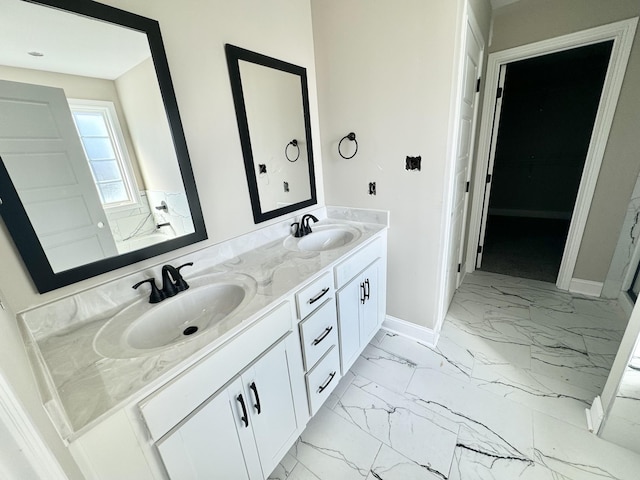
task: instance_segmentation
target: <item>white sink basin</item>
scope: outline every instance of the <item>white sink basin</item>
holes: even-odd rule
[[[358,239],[361,235],[360,231],[355,228],[348,225],[318,225],[312,227],[312,233],[300,238],[296,238],[292,236],[287,237],[284,242],[285,248],[296,251],[323,251],[332,250],[349,244]]]
[[[245,275],[229,274],[220,274],[187,279],[190,288],[173,297],[156,304],[150,304],[146,297],[125,308],[105,324],[96,335],[93,342],[94,348],[99,354],[111,358],[130,358],[155,354],[165,349],[191,340],[213,330],[250,301],[256,293],[257,285],[254,279]]]

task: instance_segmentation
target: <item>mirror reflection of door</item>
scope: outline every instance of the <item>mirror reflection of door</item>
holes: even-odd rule
[[[74,267],[80,262],[88,263],[114,255],[118,253],[88,164],[74,124],[63,89],[0,80],[0,154],[54,271],[59,271]]]

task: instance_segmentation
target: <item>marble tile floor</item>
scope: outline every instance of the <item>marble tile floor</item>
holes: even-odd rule
[[[271,480],[441,480],[445,479],[542,480],[640,479],[640,456],[587,432],[584,409],[602,389],[626,324],[626,318],[615,302],[583,297],[556,290],[552,284],[481,272],[468,275],[453,300],[436,348],[380,330],[271,476]]]

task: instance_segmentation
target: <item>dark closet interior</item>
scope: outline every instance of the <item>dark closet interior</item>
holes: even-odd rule
[[[609,41],[511,63],[507,65],[491,186],[485,238],[483,246],[481,270],[552,282],[556,281],[587,153],[613,43]]]

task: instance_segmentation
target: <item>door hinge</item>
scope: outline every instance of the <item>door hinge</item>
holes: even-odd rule
[[[468,181],[466,182],[465,193],[468,193],[470,189],[470,182]]]
[[[457,267],[457,272],[460,273],[461,271],[461,264],[459,263]]]
[[[486,183],[490,183],[492,179],[492,175],[491,174],[487,174],[486,179]]]
[[[476,87],[476,93],[480,91],[481,79],[482,78],[478,78],[477,80]]]
[[[478,245],[477,252],[478,254],[482,253],[483,247],[484,246]]]
[[[503,88],[501,87],[500,86],[497,90],[497,98],[501,98],[503,94]]]

